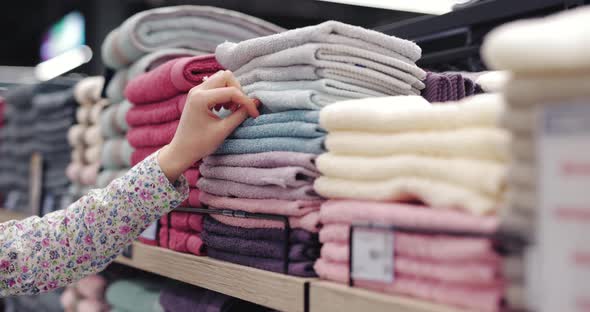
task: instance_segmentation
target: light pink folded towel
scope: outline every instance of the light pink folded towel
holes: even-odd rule
[[[201,192],[200,197],[200,201],[205,205],[215,207],[221,209],[240,210],[255,213],[265,213],[299,217],[306,215],[312,211],[317,211],[323,201],[319,200],[297,200],[291,201],[287,200],[267,199],[250,199],[244,198],[222,197],[213,195],[206,192]]]
[[[274,168],[295,166],[296,167],[302,167],[313,171],[317,171],[314,162],[317,155],[311,154],[292,152],[263,152],[265,153],[244,154],[209,156],[203,159],[203,164],[211,166],[247,167],[262,168]]]
[[[205,192],[219,196],[256,199],[271,199],[294,200],[317,200],[321,198],[314,192],[312,184],[299,187],[289,188],[284,188],[277,186],[258,186],[217,179],[201,178],[197,183],[198,188]]]
[[[281,221],[259,219],[241,218],[227,216],[215,214],[211,214],[212,218],[222,223],[233,226],[245,228],[270,228],[283,229],[285,224]],[[298,228],[306,230],[310,232],[317,233],[320,227],[319,220],[319,214],[317,211],[313,211],[301,217],[288,217],[290,228]],[[215,206],[210,208],[216,208]]]
[[[392,203],[348,200],[329,200],[322,204],[320,211],[322,224],[331,224],[335,223],[344,224],[352,224],[353,222],[370,221],[400,226],[414,227],[428,229],[446,230],[469,231],[481,233],[494,233],[498,226],[498,218],[486,216],[474,216],[454,211],[444,210],[438,210],[423,206],[390,202]]]
[[[495,312],[500,310],[500,305],[504,288],[502,284],[486,287],[462,286],[409,276],[402,274],[396,274],[393,283],[389,284],[365,281],[355,281],[355,286],[387,293],[399,294],[406,295],[418,298],[443,304],[465,308],[476,311]],[[348,283],[348,265],[330,262],[321,258],[315,263],[314,268],[316,272],[321,278],[343,283]]]
[[[166,123],[179,120],[186,101],[187,94],[181,94],[161,102],[144,105],[135,105],[126,113],[126,120],[129,126],[133,128],[148,125],[152,125]]]
[[[210,166],[203,163],[200,167],[200,171],[203,177],[207,178],[225,180],[252,185],[264,186],[271,185],[278,186],[283,188],[292,187],[299,187],[307,185],[311,185],[319,173],[300,167],[257,168],[249,167]]]

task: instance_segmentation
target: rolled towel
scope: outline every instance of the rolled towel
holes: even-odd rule
[[[136,61],[144,54],[166,48],[185,48],[212,53],[218,44],[228,41],[238,42],[248,39],[280,32],[285,29],[254,17],[234,11],[214,7],[185,5],[170,7],[158,8],[138,13],[127,19],[121,26],[110,33],[105,40],[102,46],[102,55],[104,63],[110,68],[121,68]]]
[[[84,152],[84,162],[88,164],[96,163],[100,162],[101,158],[101,155],[103,151],[103,147],[102,144],[98,144],[87,148]]]
[[[127,132],[128,126],[125,117],[127,113],[132,106],[128,101],[124,101],[119,104],[110,105],[103,111],[100,117],[100,127],[102,135],[106,138],[111,138],[125,134]]]
[[[252,39],[238,43],[227,42],[220,45],[216,48],[216,57],[225,68],[235,71],[249,62],[258,57],[278,52],[286,49],[300,46],[307,43],[326,43],[341,44],[366,50],[396,58],[411,64],[420,58],[421,54],[420,48],[412,42],[363,28],[334,21],[329,21],[317,25],[295,29],[274,35]]]
[[[238,237],[243,239],[252,240],[279,241],[285,241],[286,232],[285,229],[275,228],[247,228],[228,225],[220,222],[209,216],[205,216],[203,220],[203,228],[206,232],[220,236],[231,237]],[[312,244],[317,243],[318,239],[317,233],[313,233],[302,229],[290,229],[288,239],[291,243]]]
[[[427,100],[432,103],[437,102],[442,102],[457,101],[472,95],[483,92],[481,88],[469,78],[465,77],[458,73],[435,73],[429,72],[426,77],[425,81],[425,87],[420,94]]]
[[[187,94],[181,94],[172,98],[156,103],[144,105],[135,105],[130,109],[126,115],[126,121],[130,127],[135,128],[150,125],[163,124],[179,120],[186,101]]]
[[[124,90],[128,82],[128,68],[122,68],[118,69],[108,83],[106,90],[106,95],[108,99],[114,103],[119,103],[125,100]]]
[[[300,187],[306,185],[311,185],[319,175],[316,171],[311,171],[301,167],[264,168],[236,167],[210,166],[202,164],[199,169],[201,174],[204,178],[217,179],[237,182],[251,185],[266,186],[278,186],[283,188],[294,187]]]
[[[74,96],[77,102],[81,105],[86,106],[90,106],[100,100],[100,94],[103,87],[104,81],[104,77],[100,76],[94,76],[85,78],[79,81],[74,88]]]
[[[70,146],[75,147],[83,146],[84,144],[84,138],[85,134],[88,129],[88,127],[84,125],[80,124],[76,124],[69,128],[67,135],[67,138],[70,145]]]
[[[278,151],[293,152],[315,154],[320,154],[324,152],[324,138],[320,137],[311,139],[305,138],[277,137],[270,138],[250,139],[226,139],[222,145],[217,150],[214,154],[216,155],[239,154],[244,154],[270,152]]]
[[[92,125],[94,126],[90,126],[84,134],[84,144],[88,146],[92,146],[97,145],[102,143],[103,139],[100,128],[98,125]]]
[[[81,148],[74,148],[71,153],[71,158],[72,162],[82,163],[86,163],[85,156],[85,149]]]
[[[178,95],[187,92],[193,87],[202,83],[204,78],[210,76],[223,69],[216,60],[214,54],[200,56],[179,58],[171,60],[156,68],[152,71],[142,74],[130,81],[125,89],[125,97],[132,103],[137,105],[160,102]]]
[[[108,168],[113,169],[124,167],[130,167],[131,157],[134,148],[129,145],[128,141],[123,138],[119,139],[113,139],[105,141],[103,147],[101,158],[101,163],[104,168]]]
[[[101,99],[96,103],[92,106],[89,115],[89,121],[91,125],[98,124],[100,121],[100,116],[105,108],[106,107],[110,104],[109,100],[105,99]]]
[[[206,178],[202,178],[196,183],[199,189],[208,193],[220,196],[245,198],[260,199],[272,199],[295,200],[316,200],[321,198],[316,194],[311,185],[306,185],[298,187],[285,188],[277,186],[258,186],[224,180]]]
[[[78,107],[76,110],[76,119],[77,123],[82,125],[86,125],[90,124],[90,117],[91,107],[89,106],[81,106],[83,107]]]
[[[300,217],[305,215],[312,211],[318,210],[322,200],[289,200],[267,199],[254,199],[216,196],[203,191],[200,195],[200,200],[204,205],[215,207],[222,209],[239,210],[247,211],[253,213],[265,213]]]
[[[316,168],[314,164],[316,155],[312,154],[289,152],[265,152],[267,153],[245,154],[213,156],[208,156],[203,159],[203,164],[210,166],[248,167],[257,168],[269,168],[292,167],[302,167],[309,170],[316,171]]]
[[[161,147],[170,143],[175,133],[179,123],[179,120],[167,123],[155,125],[148,125],[136,128],[131,128],[127,134],[127,139],[130,145],[135,148],[154,147]]]

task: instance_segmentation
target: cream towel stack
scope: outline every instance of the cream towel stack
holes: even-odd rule
[[[345,101],[323,108],[320,114],[320,125],[327,130],[326,147],[329,152],[318,157],[316,163],[322,175],[315,183],[315,189],[320,195],[330,198],[341,198],[382,201],[403,201],[417,199],[436,209],[455,209],[478,215],[495,215],[503,198],[509,142],[509,134],[496,126],[504,108],[501,96],[485,94],[442,105],[431,105],[419,96],[402,96]]]

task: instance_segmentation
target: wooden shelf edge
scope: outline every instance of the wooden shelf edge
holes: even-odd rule
[[[26,218],[30,216],[22,213],[10,211],[6,209],[2,208],[0,208],[0,223],[2,223],[13,220],[21,220]]]
[[[281,311],[305,312],[306,288],[311,279],[301,278],[265,271],[209,258],[180,253],[163,248],[149,246],[137,242],[133,244],[132,258],[118,257],[115,262],[124,265],[222,293]]]
[[[362,311],[381,312],[452,312],[459,312],[460,310],[450,307],[422,301],[416,299],[379,293],[358,288],[352,288],[345,285],[324,281],[311,281],[310,286],[309,311],[314,312],[325,312],[329,311],[350,312]]]

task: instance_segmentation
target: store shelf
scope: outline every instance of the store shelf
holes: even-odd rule
[[[131,259],[121,256],[114,261],[118,263],[212,290],[278,310],[283,311],[305,312],[306,292],[310,279],[299,278],[256,269],[220,261],[214,259],[175,252],[167,249],[150,246],[134,242]]]
[[[28,217],[28,215],[21,213],[10,211],[3,208],[0,208],[0,223],[1,223],[13,220],[19,220],[24,219]]]
[[[309,311],[314,312],[320,311],[321,312],[335,311],[344,312],[355,312],[359,311],[384,312],[400,311],[409,312],[459,312],[459,310],[444,306],[408,298],[383,294],[356,288],[352,288],[344,285],[323,281],[312,281],[310,285]]]

